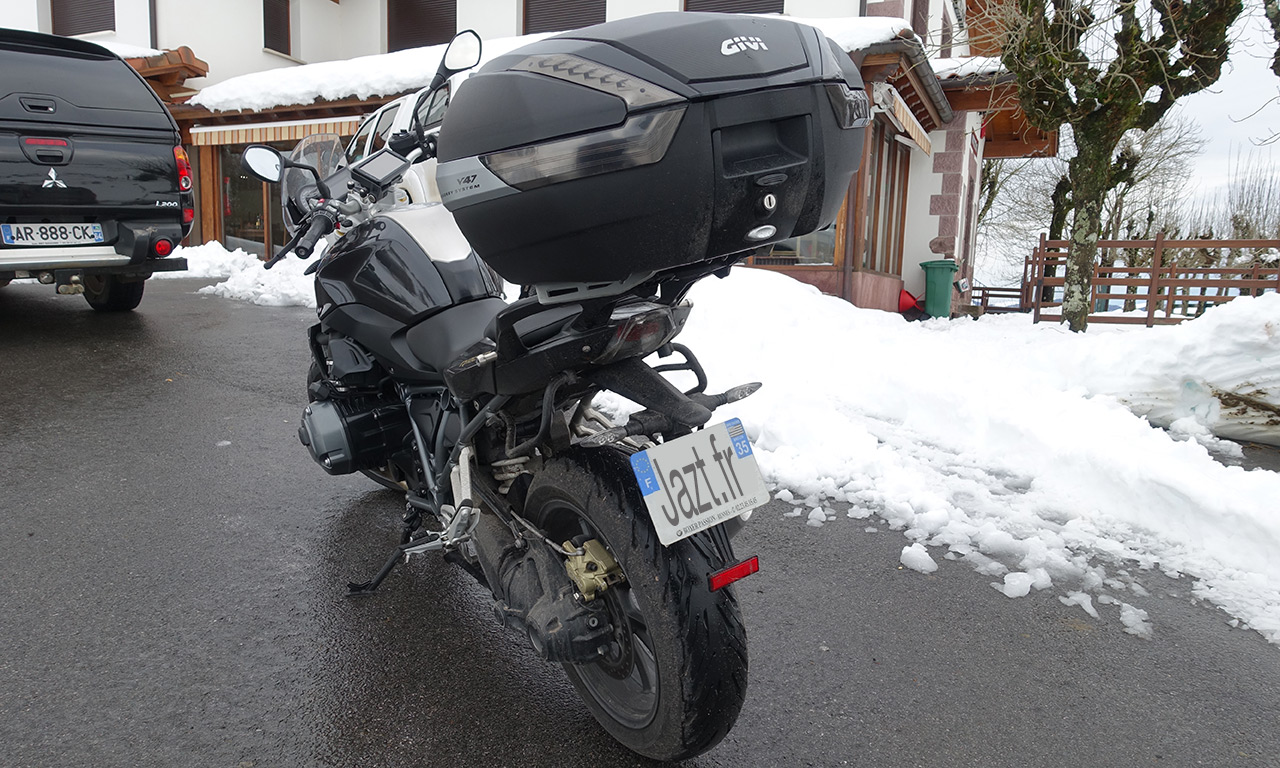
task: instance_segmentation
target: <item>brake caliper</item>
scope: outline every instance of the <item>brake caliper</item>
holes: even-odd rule
[[[599,540],[591,539],[581,545],[582,554],[569,556],[566,560],[565,566],[569,576],[576,586],[583,602],[590,602],[610,587],[621,583],[625,580],[625,576],[616,560]],[[572,551],[578,548],[571,542],[565,542],[563,546],[567,550]]]

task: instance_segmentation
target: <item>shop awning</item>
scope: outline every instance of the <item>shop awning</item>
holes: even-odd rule
[[[909,106],[894,86],[881,82],[873,82],[872,86],[873,98],[877,107],[884,111],[901,131],[909,137],[910,141],[927,155],[931,155],[931,142],[926,131],[913,114]]]
[[[296,141],[313,134],[332,133],[342,136],[350,136],[355,134],[363,116],[349,116],[324,119],[261,123],[249,123],[236,125],[194,126],[190,128],[192,143],[197,146],[216,145],[231,145],[285,141]]]

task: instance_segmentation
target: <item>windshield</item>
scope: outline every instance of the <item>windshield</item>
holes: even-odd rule
[[[327,133],[307,136],[300,141],[289,154],[289,160],[315,168],[323,179],[328,179],[348,164],[341,136]],[[297,168],[287,168],[280,186],[282,207],[285,213],[287,229],[292,233],[311,206],[309,201],[320,197],[314,177],[309,171]]]

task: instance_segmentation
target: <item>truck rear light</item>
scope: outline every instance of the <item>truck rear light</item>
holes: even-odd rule
[[[481,156],[481,161],[508,186],[525,191],[560,182],[657,163],[665,156],[685,112],[685,106],[679,108],[643,113],[628,119],[620,126],[566,139],[556,140]]]
[[[30,137],[24,139],[24,144],[31,146],[68,147],[70,143],[66,140],[57,138],[44,138]]]
[[[183,224],[191,224],[194,219],[194,208],[183,208]]]
[[[167,239],[159,239],[153,245],[153,251],[156,256],[165,257],[172,253],[173,249],[173,243]]]
[[[733,583],[759,571],[758,556],[753,556],[714,573],[709,576],[709,585],[712,592],[717,591]]]
[[[188,156],[185,150],[179,145],[174,148],[174,156],[177,163],[179,178],[179,187],[181,191],[186,192],[191,190],[193,186],[193,179],[192,170]]]

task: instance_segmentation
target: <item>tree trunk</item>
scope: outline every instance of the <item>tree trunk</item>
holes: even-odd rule
[[[1051,240],[1062,240],[1068,217],[1072,209],[1070,196],[1071,186],[1069,178],[1064,175],[1058,181],[1051,195],[1051,217],[1047,238]],[[1041,302],[1050,303],[1054,301],[1055,288],[1051,286],[1045,286],[1042,291]],[[1045,277],[1056,277],[1056,265],[1045,265]]]
[[[1074,212],[1069,241],[1062,314],[1072,332],[1082,332],[1086,330],[1091,309],[1091,288],[1102,225],[1101,216],[1105,195],[1110,186],[1108,182],[1111,166],[1109,149],[1101,153],[1095,148],[1115,146],[1104,141],[1087,141],[1078,146],[1078,154],[1070,161],[1071,195]]]

